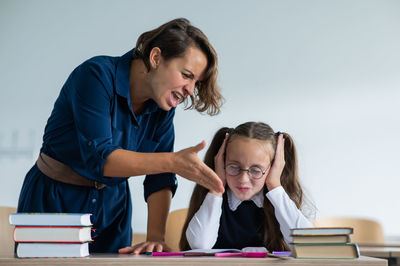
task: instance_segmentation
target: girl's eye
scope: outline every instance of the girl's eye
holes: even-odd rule
[[[189,79],[190,77],[190,75],[185,73],[182,73],[182,75],[185,79]]]
[[[262,173],[263,172],[259,169],[255,168],[250,168],[250,173],[253,175],[258,175]]]

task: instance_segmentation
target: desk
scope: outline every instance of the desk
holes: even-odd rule
[[[388,265],[387,260],[362,256],[358,259],[299,259],[289,258],[284,260],[273,258],[226,258],[204,257],[154,257],[143,255],[111,254],[93,254],[89,257],[81,258],[35,258],[23,259],[15,258],[10,255],[0,255],[0,265],[15,266],[23,265],[28,266],[51,266],[56,265],[68,266],[97,265],[95,266],[126,265],[132,265],[157,266],[161,265],[170,266],[188,265],[195,266],[215,266],[219,265],[226,266],[239,266],[248,265],[253,266],[266,265],[270,264],[276,266],[282,265],[287,266],[323,265],[338,266],[372,265],[383,266]]]
[[[378,246],[361,246],[359,247],[360,251],[360,254],[365,256],[378,257],[390,258],[391,257],[400,257],[400,247],[379,246]]]
[[[359,247],[360,251],[360,254],[364,256],[369,256],[374,257],[385,258],[389,260],[389,265],[399,265],[400,263],[400,246],[393,247],[389,246],[361,246]]]

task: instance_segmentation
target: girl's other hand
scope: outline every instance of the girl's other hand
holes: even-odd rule
[[[269,171],[265,181],[267,187],[269,191],[270,191],[275,188],[281,186],[280,178],[283,171],[285,165],[284,150],[284,144],[285,140],[283,137],[283,133],[278,136],[277,142],[277,146],[273,163],[270,170]]]

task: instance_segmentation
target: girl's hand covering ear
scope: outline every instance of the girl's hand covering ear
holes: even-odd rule
[[[281,186],[280,178],[283,171],[285,165],[284,150],[284,144],[285,140],[283,137],[283,133],[278,136],[277,142],[277,146],[273,163],[269,171],[265,181],[267,187],[269,191],[270,191],[275,188]]]
[[[218,152],[214,158],[214,161],[215,171],[218,176],[221,180],[224,187],[226,184],[226,179],[225,164],[224,155],[226,148],[226,143],[229,136],[227,133],[220,148]],[[222,194],[212,190],[209,192],[215,195],[222,196]]]

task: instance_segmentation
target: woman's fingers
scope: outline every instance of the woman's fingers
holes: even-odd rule
[[[223,183],[216,173],[203,163],[203,169],[201,172],[201,176],[196,180],[192,180],[207,188],[210,190],[220,193],[224,193],[224,188]]]
[[[129,246],[124,248],[119,249],[118,252],[119,253],[124,254],[128,254],[132,253],[136,254],[140,254],[143,248],[144,247],[145,247],[146,242],[142,242],[142,243],[137,244],[133,246]]]
[[[216,173],[210,168],[202,161],[198,158],[198,152],[202,150],[205,146],[205,141],[203,141],[195,146],[182,150],[178,152],[174,153],[175,157],[175,165],[176,169],[175,173],[185,178],[195,182],[211,190],[219,192],[224,192],[224,190],[222,182]]]
[[[159,243],[155,245],[154,250],[157,252],[162,252],[163,250],[163,245],[162,245]]]
[[[207,143],[203,140],[202,142],[193,147],[193,151],[196,153],[197,153],[203,149],[205,148],[206,144]]]
[[[145,251],[148,252],[153,252],[155,245],[155,243],[151,242],[149,243],[145,246]]]
[[[137,245],[134,246],[133,249],[132,253],[136,255],[143,253],[146,251],[147,243],[148,242],[144,242],[142,243],[141,243]]]
[[[133,247],[129,246],[130,247],[120,248],[118,251],[118,253],[123,254],[128,254],[133,252]]]
[[[130,247],[127,247],[119,249],[118,252],[121,254],[130,254],[128,253],[138,254],[148,252],[157,252],[168,251],[171,249],[163,242],[158,242],[146,241],[148,242],[143,242]]]

